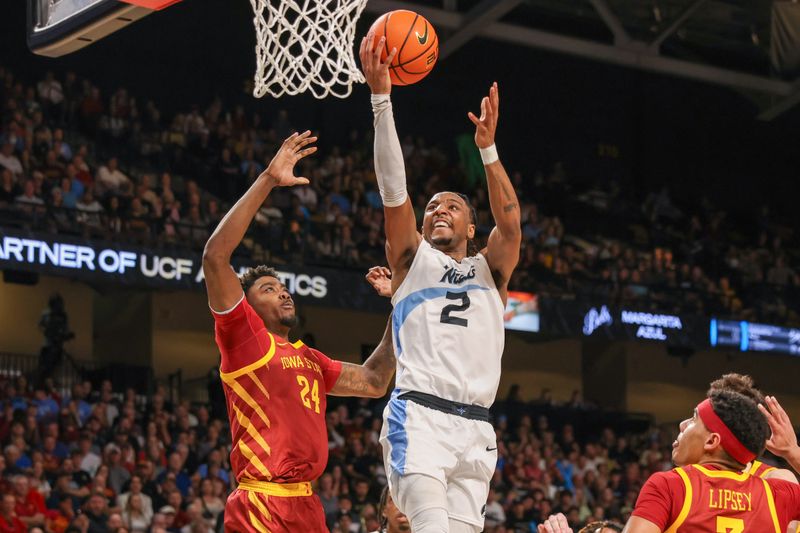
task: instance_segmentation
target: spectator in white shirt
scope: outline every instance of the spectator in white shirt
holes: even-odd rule
[[[79,215],[78,220],[89,226],[99,228],[100,226],[100,218],[99,213],[103,212],[104,210],[101,204],[95,199],[91,188],[87,187],[81,199],[76,204],[76,208],[81,212]]]
[[[80,460],[79,465],[79,469],[85,471],[93,478],[102,463],[101,459],[97,454],[92,451],[92,440],[88,435],[84,435],[80,438],[79,445],[79,454]]]
[[[21,163],[18,157],[13,152],[13,144],[6,142],[0,148],[0,166],[8,169],[17,177],[22,175],[24,171]]]
[[[107,193],[129,195],[132,190],[132,183],[129,177],[119,170],[118,165],[118,159],[115,157],[111,157],[106,165],[100,167],[97,174],[97,182],[102,188],[102,193]]]
[[[35,206],[44,206],[44,200],[35,194],[35,183],[31,178],[25,181],[23,189],[23,193],[15,198],[15,203],[19,205],[25,212],[33,212]]]

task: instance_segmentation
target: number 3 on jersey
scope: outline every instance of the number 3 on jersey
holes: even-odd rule
[[[743,533],[744,529],[744,521],[740,519],[718,516],[716,519],[716,533]]]
[[[446,324],[450,324],[464,327],[468,327],[468,320],[457,316],[451,316],[451,313],[456,312],[462,312],[467,310],[470,305],[470,300],[466,291],[464,292],[447,292],[445,296],[447,300],[460,300],[462,304],[451,304],[444,307],[441,313],[440,322]]]
[[[296,378],[298,383],[302,388],[300,392],[300,396],[303,403],[307,408],[311,409],[311,402],[314,401],[314,410],[316,413],[320,413],[319,404],[319,387],[317,379],[313,380],[313,385],[311,385],[306,377],[302,375],[298,375]],[[311,393],[311,398],[308,397],[309,389]]]

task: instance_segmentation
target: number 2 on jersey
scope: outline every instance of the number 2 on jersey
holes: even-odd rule
[[[716,519],[716,533],[743,533],[744,529],[744,521],[741,519],[718,516]]]
[[[316,413],[320,413],[319,404],[319,387],[317,379],[313,380],[313,386],[311,385],[306,377],[302,375],[298,375],[296,378],[298,383],[302,388],[300,392],[300,396],[303,403],[307,408],[311,409],[311,402],[314,401],[314,410]],[[308,397],[309,389],[311,393],[311,398]]]
[[[466,327],[468,326],[468,320],[457,316],[451,316],[451,312],[462,312],[467,310],[470,305],[470,300],[466,291],[464,292],[447,292],[445,297],[449,300],[461,300],[461,305],[451,304],[444,307],[441,313],[440,323],[449,324]]]

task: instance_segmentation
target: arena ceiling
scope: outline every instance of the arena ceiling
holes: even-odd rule
[[[800,84],[775,75],[770,53],[772,0],[369,0],[366,10],[379,14],[394,9],[411,9],[423,14],[443,35],[442,58],[452,54],[472,38],[481,37],[578,56],[593,60],[730,87],[745,94],[759,106],[761,119],[771,120],[800,102]]]

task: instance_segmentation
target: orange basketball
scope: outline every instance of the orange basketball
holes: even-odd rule
[[[373,23],[370,31],[374,31],[376,44],[383,35],[387,37],[381,58],[384,62],[392,48],[397,48],[397,53],[389,69],[392,85],[410,85],[422,80],[433,68],[438,58],[438,38],[432,25],[422,16],[414,12],[406,10],[396,10],[384,14]]]

